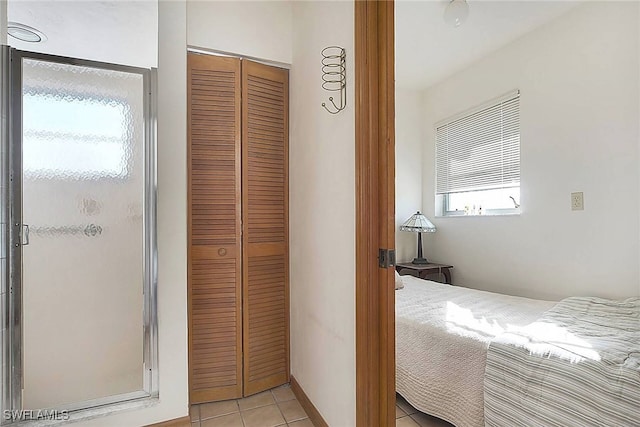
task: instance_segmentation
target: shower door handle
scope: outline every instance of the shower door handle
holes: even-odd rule
[[[29,225],[25,224],[22,225],[21,242],[22,246],[30,245],[29,244]]]

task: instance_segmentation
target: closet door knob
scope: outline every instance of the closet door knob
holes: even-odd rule
[[[224,248],[220,248],[218,251],[218,255],[221,256],[221,257],[226,255],[227,254],[227,250]]]

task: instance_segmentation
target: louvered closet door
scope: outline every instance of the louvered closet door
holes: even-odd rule
[[[240,59],[188,54],[189,197],[189,264],[188,269],[190,402],[194,403],[242,397],[242,386],[241,241],[241,223],[240,120],[241,116],[240,83]]]
[[[247,396],[289,381],[289,276],[288,253],[288,71],[243,60],[242,82],[243,92],[243,130],[242,134],[243,154],[243,292],[244,392]]]

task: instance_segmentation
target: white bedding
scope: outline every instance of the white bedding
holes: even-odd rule
[[[535,321],[555,303],[485,292],[427,281],[410,276],[403,276],[405,287],[396,291],[396,391],[417,409],[448,421],[458,427],[484,427],[483,404],[483,383],[488,345],[493,338],[504,332],[514,331]]]

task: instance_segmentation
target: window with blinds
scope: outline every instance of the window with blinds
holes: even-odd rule
[[[457,115],[436,125],[436,194],[441,200],[441,215],[517,213],[519,209],[520,165],[520,95],[518,90],[473,109]]]

